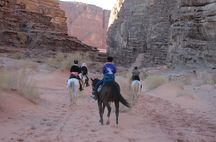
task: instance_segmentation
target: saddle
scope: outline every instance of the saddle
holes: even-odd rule
[[[115,83],[115,80],[111,79],[109,80],[102,81],[104,82],[98,87],[97,92],[100,92],[104,85],[108,84],[109,83]]]

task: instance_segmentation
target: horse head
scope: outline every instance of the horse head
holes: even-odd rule
[[[92,83],[92,87],[95,88],[97,83],[100,81],[98,78],[93,78],[95,79],[91,78]]]

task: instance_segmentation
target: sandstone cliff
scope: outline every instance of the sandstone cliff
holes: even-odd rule
[[[110,26],[108,33],[107,43],[109,48],[107,53],[114,55],[118,63],[126,65],[129,65],[134,62],[139,53],[143,53],[143,57],[142,66],[152,66],[170,63],[175,64],[205,63],[212,64],[216,64],[216,0],[161,0],[118,0],[114,8],[111,13]]]
[[[60,9],[58,1],[54,0],[1,0],[0,5],[0,45],[12,46],[15,47],[21,47],[31,49],[50,49],[55,51],[58,50],[70,51],[77,50],[96,50],[96,49],[82,43],[78,39],[74,37],[70,37],[67,35],[67,31],[66,18],[63,10]]]
[[[81,41],[89,45],[99,48],[105,48],[107,47],[106,42],[106,36],[109,18],[110,12],[109,10],[103,10],[102,8],[92,5],[76,2],[60,2],[60,7],[65,11],[67,19],[68,30],[68,34],[72,36],[78,37]]]
[[[168,60],[173,64],[195,64],[215,66],[216,64],[216,0],[183,0],[179,3],[179,7],[176,13],[171,15],[172,22],[172,26],[170,28],[170,43],[168,55]]]

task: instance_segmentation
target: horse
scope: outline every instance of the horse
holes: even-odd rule
[[[136,100],[139,94],[140,92],[141,94],[142,86],[142,85],[140,81],[138,80],[133,80],[131,83],[130,87],[132,92],[133,97],[132,101],[133,99],[133,102]]]
[[[89,80],[87,76],[88,75],[85,75],[81,73],[80,75],[79,75],[82,81],[83,88],[84,87],[88,87],[89,85]]]
[[[67,82],[67,87],[69,90],[70,102],[71,104],[69,105],[76,104],[76,100],[78,95],[79,87],[79,80],[75,78],[70,78],[72,79],[68,79]]]
[[[103,114],[106,106],[108,110],[107,118],[108,117],[106,124],[108,125],[110,124],[109,119],[111,111],[111,108],[110,103],[113,102],[114,102],[115,106],[116,121],[116,125],[118,125],[119,109],[119,102],[121,102],[121,103],[129,108],[130,106],[130,104],[124,99],[120,93],[120,87],[117,82],[113,81],[112,81],[105,83],[99,92],[96,94],[94,95],[97,95],[98,100],[97,104],[98,103],[99,110],[100,120],[101,125],[103,125]],[[96,90],[96,85],[100,80],[96,78],[95,79],[91,79],[92,81],[92,91],[95,92]]]

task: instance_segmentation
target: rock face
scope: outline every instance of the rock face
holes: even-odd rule
[[[111,12],[107,41],[109,49],[108,50],[108,54],[113,55],[116,59],[118,63],[125,65],[131,65],[140,53],[144,54],[143,56],[142,66],[150,66],[161,65],[169,63],[176,64],[204,63],[215,64],[216,62],[216,0],[141,0],[118,0],[115,7]]]
[[[102,8],[92,5],[76,2],[60,2],[60,7],[65,11],[67,19],[68,30],[68,34],[72,36],[78,37],[81,41],[89,45],[99,48],[103,48],[103,49],[107,47],[106,42],[106,36],[110,12],[109,10],[103,10]]]
[[[175,14],[173,14],[171,18],[173,22],[170,31],[170,43],[168,55],[168,61],[174,64],[195,64],[195,63],[199,64],[208,65],[213,66],[211,65],[216,65],[216,0],[182,0],[179,4],[179,8]]]
[[[58,50],[70,51],[77,50],[83,50],[85,51],[92,50],[96,51],[96,49],[82,43],[77,38],[73,37],[69,37],[67,34],[67,30],[66,19],[64,11],[60,9],[58,1],[54,0],[1,0],[0,5],[0,45],[2,45],[32,49],[50,49],[55,51]]]

